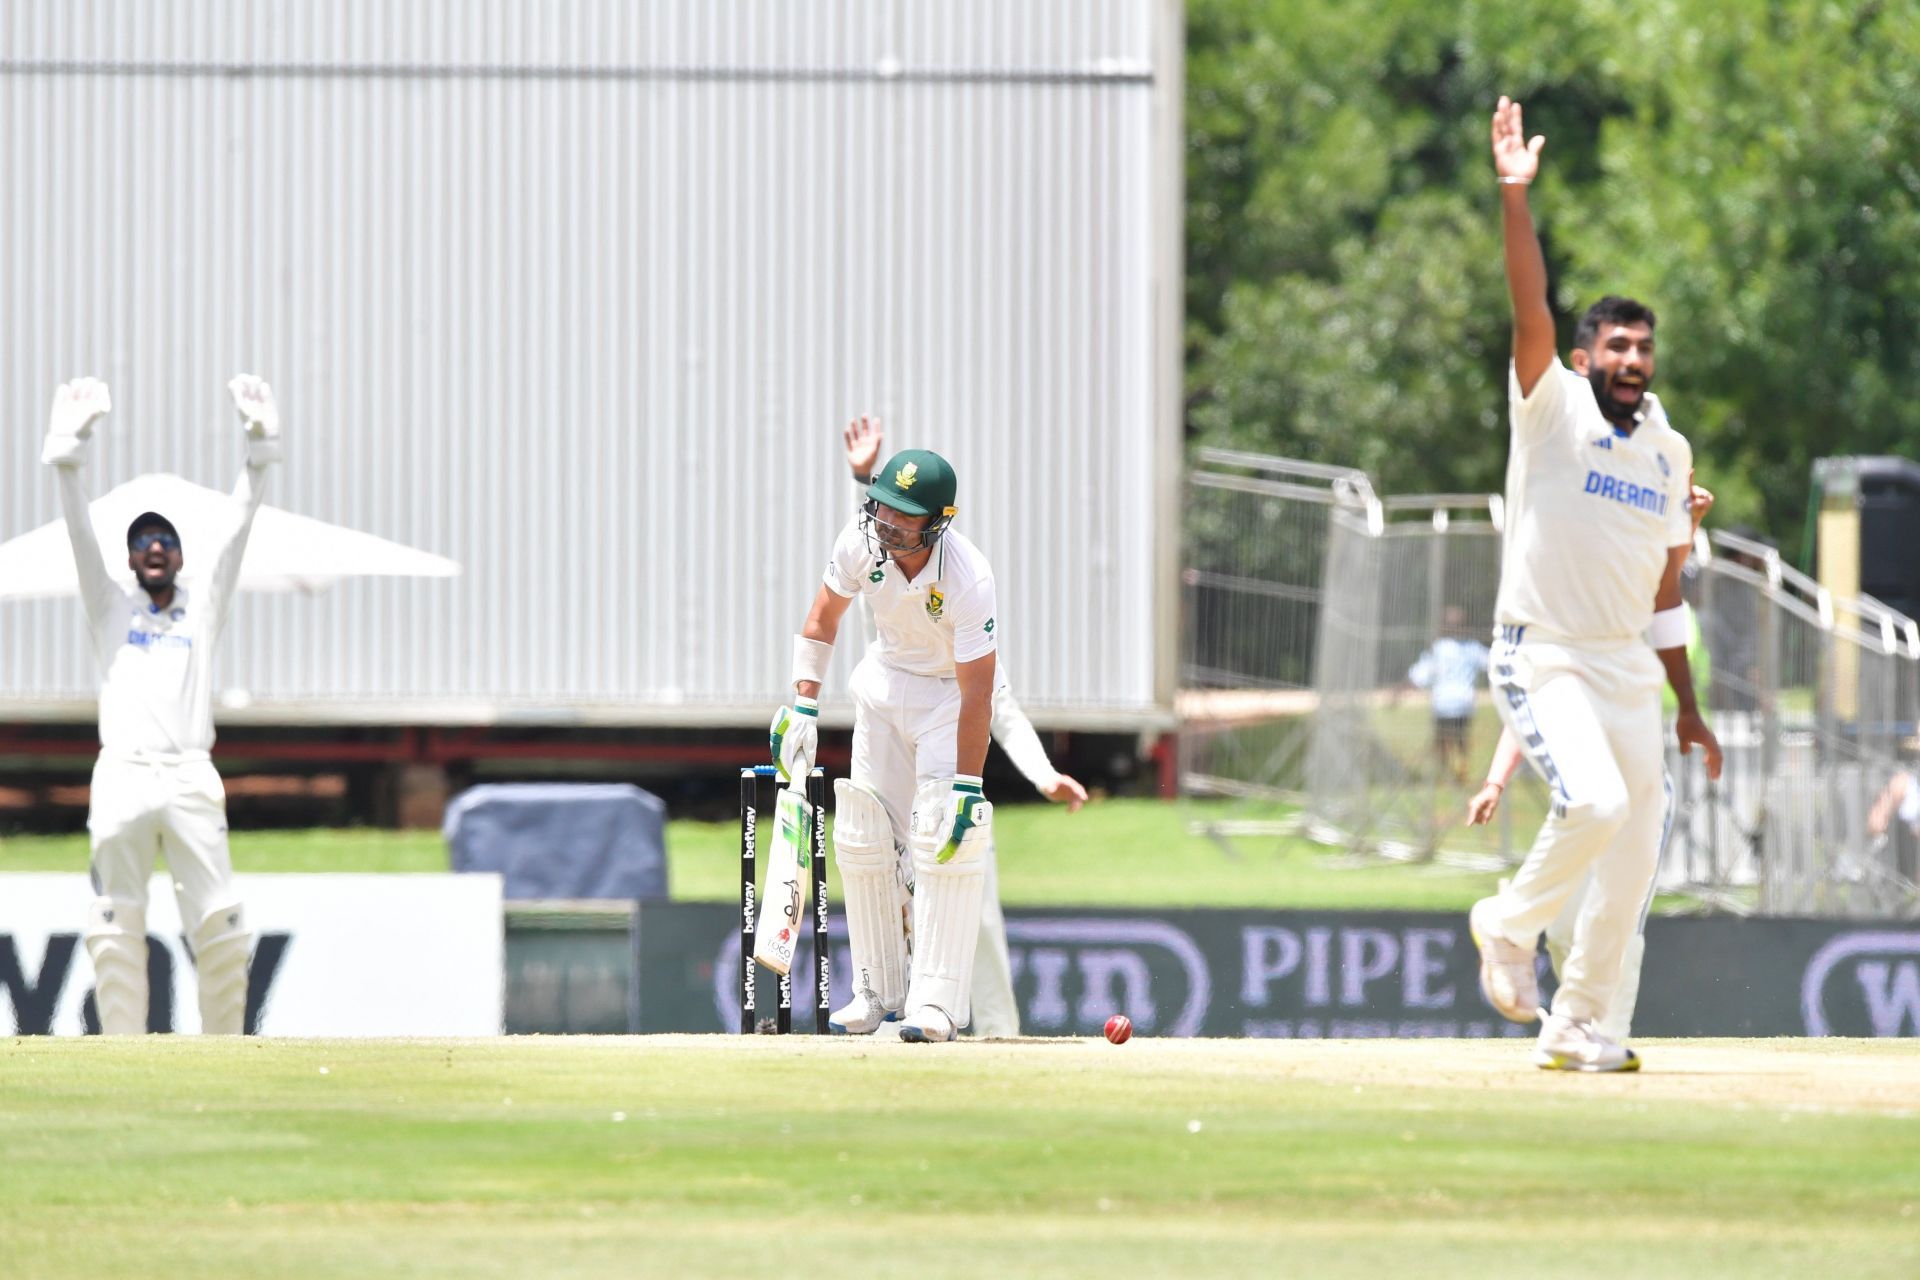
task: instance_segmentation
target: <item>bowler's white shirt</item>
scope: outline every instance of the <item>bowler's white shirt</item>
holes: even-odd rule
[[[859,518],[842,528],[822,581],[839,596],[863,598],[869,604],[877,633],[868,651],[890,667],[914,674],[952,678],[957,663],[973,662],[997,650],[996,596],[992,569],[983,554],[963,535],[951,529],[941,536],[930,559],[910,583],[893,560],[877,558],[869,548]]]
[[[1502,575],[1496,607],[1497,623],[1533,627],[1563,642],[1610,645],[1640,638],[1649,625],[1669,548],[1690,543],[1689,493],[1690,445],[1669,424],[1657,397],[1647,394],[1643,420],[1630,436],[1618,432],[1601,413],[1589,382],[1556,359],[1525,398],[1509,364],[1511,447],[1506,477]]]

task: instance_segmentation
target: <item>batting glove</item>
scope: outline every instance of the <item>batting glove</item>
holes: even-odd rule
[[[261,467],[283,460],[283,448],[278,410],[271,387],[266,380],[255,375],[240,374],[229,381],[228,389],[245,426],[248,439],[248,466]]]
[[[991,825],[992,804],[984,799],[981,777],[960,774],[954,780],[950,794],[953,806],[953,819],[948,839],[936,857],[936,861],[943,864],[949,862],[958,852],[963,841],[971,831]]]
[[[797,697],[793,706],[782,705],[774,715],[770,728],[771,757],[783,783],[790,786],[801,786],[814,767],[818,741],[818,702],[815,698]]]
[[[99,379],[83,377],[57,387],[50,414],[48,431],[43,447],[42,462],[56,466],[77,467],[83,464],[95,423],[111,411],[111,400],[107,385]]]

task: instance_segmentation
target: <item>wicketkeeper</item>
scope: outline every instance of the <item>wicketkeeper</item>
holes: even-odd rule
[[[209,557],[210,570],[187,585],[178,580],[185,561],[178,530],[163,514],[146,512],[127,530],[128,562],[138,586],[128,591],[110,575],[92,525],[80,471],[94,427],[112,409],[107,386],[97,379],[80,378],[57,389],[42,459],[55,468],[93,647],[102,675],[99,705],[100,755],[93,772],[88,823],[96,897],[89,910],[84,937],[96,973],[96,1004],[103,1033],[137,1035],[148,1028],[147,886],[158,856],[164,852],[197,971],[202,1030],[235,1035],[243,1031],[252,937],[232,883],[223,785],[212,764],[211,657],[226,622],[253,520],[264,495],[266,467],[282,457],[279,421],[271,390],[263,379],[241,374],[227,385],[247,432],[248,460],[233,495],[237,528]]]
[[[788,781],[807,776],[816,754],[818,697],[841,621],[856,595],[870,601],[877,635],[851,677],[856,719],[850,777],[836,782],[835,857],[841,874],[853,969],[853,999],[830,1018],[835,1032],[869,1035],[891,1016],[901,1015],[903,1040],[950,1041],[968,1021],[992,810],[982,793],[981,774],[988,746],[996,661],[995,589],[991,567],[976,546],[949,527],[956,513],[956,476],[944,457],[926,450],[906,450],[881,467],[868,489],[865,511],[842,530],[793,652],[795,703],[776,712],[771,735],[774,761]],[[909,894],[895,854],[896,844],[911,848],[915,887]],[[908,920],[913,938],[911,975],[908,971]]]

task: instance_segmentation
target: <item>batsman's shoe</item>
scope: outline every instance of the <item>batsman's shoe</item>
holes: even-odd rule
[[[858,1035],[871,1035],[883,1024],[898,1018],[898,1011],[887,1008],[871,988],[864,988],[855,992],[851,1000],[839,1010],[830,1015],[829,1024],[830,1031],[835,1034]]]
[[[1491,916],[1496,899],[1488,898],[1477,901],[1470,910],[1469,920],[1470,932],[1481,956],[1480,987],[1487,1000],[1506,1019],[1521,1023],[1533,1021],[1540,1016],[1538,992],[1533,951],[1509,940],[1492,929]]]
[[[1602,1034],[1593,1019],[1578,1019],[1550,1012],[1545,1018],[1536,1043],[1534,1062],[1541,1069],[1580,1072],[1633,1072],[1639,1070],[1640,1061],[1634,1051]]]
[[[904,1041],[919,1043],[941,1043],[955,1040],[959,1032],[951,1018],[938,1007],[928,1005],[907,1016],[901,1023],[900,1038]]]

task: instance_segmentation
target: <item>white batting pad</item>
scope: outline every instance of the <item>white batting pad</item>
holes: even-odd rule
[[[886,1009],[899,1010],[906,995],[908,960],[905,906],[889,821],[878,795],[867,785],[848,779],[836,779],[835,856],[841,875],[855,990],[870,989]]]
[[[916,880],[913,904],[914,957],[905,1010],[909,1019],[926,1006],[938,1008],[960,1029],[971,1021],[971,990],[985,883],[986,859],[992,840],[990,819],[969,831],[950,861],[941,864],[937,857],[951,827],[951,786],[943,782],[924,785],[917,794],[913,825],[913,852]]]

